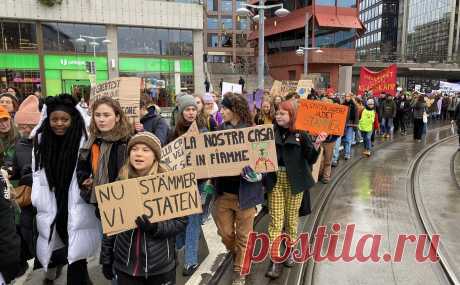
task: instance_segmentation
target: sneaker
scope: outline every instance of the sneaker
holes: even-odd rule
[[[352,156],[345,156],[344,158],[346,161],[352,158],[350,157]]]
[[[183,276],[189,276],[193,275],[193,274],[197,269],[199,266],[199,264],[195,264],[193,265],[185,266],[182,273]]]
[[[245,276],[240,275],[240,273],[238,272],[234,272],[232,278],[232,285],[245,285],[246,278],[245,277]]]
[[[365,150],[363,153],[364,156],[370,157],[371,156],[371,152],[369,150]]]
[[[320,181],[320,182],[324,184],[328,184],[330,180],[325,178],[321,178]]]

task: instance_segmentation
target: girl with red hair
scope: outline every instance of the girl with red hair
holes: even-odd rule
[[[276,113],[274,130],[279,170],[273,173],[269,173],[267,177],[268,205],[269,210],[270,222],[268,230],[271,244],[281,234],[284,225],[286,233],[290,236],[291,240],[297,240],[297,229],[299,212],[302,202],[303,196],[306,195],[305,199],[307,206],[307,215],[310,211],[310,207],[309,190],[315,183],[311,173],[312,166],[318,158],[320,145],[328,135],[322,132],[316,139],[314,144],[307,133],[295,130],[294,125],[296,117],[297,105],[294,100],[280,102],[279,108]],[[272,279],[277,279],[280,275],[280,264],[270,262],[266,276]],[[292,267],[294,263],[290,253],[289,259],[283,264],[287,267]]]

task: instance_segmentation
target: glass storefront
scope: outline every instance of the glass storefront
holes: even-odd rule
[[[119,53],[134,54],[165,55],[163,56],[191,56],[193,53],[193,49],[192,30],[161,29],[132,27],[118,27],[118,47]]]
[[[85,61],[95,61],[96,67],[96,81],[100,82],[108,80],[108,73],[107,58],[101,56],[94,58],[93,56],[83,55],[45,55],[44,59],[45,71],[45,75],[47,95],[53,96],[62,93],[73,93],[75,88],[82,88],[86,86],[90,86],[89,74],[86,70]]]
[[[88,41],[85,43],[79,43],[75,41],[81,36],[79,35],[87,36],[102,37],[106,36],[106,30],[105,26],[101,25],[71,24],[69,23],[54,23],[48,22],[42,23],[44,47],[44,51],[59,51],[70,52],[93,53],[93,46],[88,45]],[[107,48],[104,44],[100,44],[94,48],[96,52],[106,52]]]
[[[155,98],[156,102],[160,107],[169,106],[173,106],[172,98],[176,92],[175,80],[176,76],[180,76],[180,83],[181,91],[189,90],[193,92],[193,61],[190,59],[175,59],[153,58],[123,57],[119,57],[119,70],[120,76],[133,77],[139,77],[144,79],[146,87],[146,92]]]
[[[31,94],[35,91],[40,89],[41,84],[39,66],[39,59],[38,55],[31,54],[9,53],[0,53],[0,90],[5,90],[9,87],[15,87],[23,94]]]
[[[96,67],[96,82],[108,81],[108,71],[107,46],[101,43],[96,46],[96,55],[93,55],[93,48],[88,41],[81,43],[75,41],[81,36],[105,37],[107,33],[105,25],[80,24],[51,22],[33,23],[0,19],[0,92],[9,87],[16,87],[23,94],[30,94],[37,90],[41,90],[42,84],[46,85],[46,95],[54,96],[60,93],[74,93],[89,92],[90,80],[90,75],[86,69],[86,62],[94,60]],[[139,27],[118,27],[119,76],[136,76],[144,78],[145,86],[149,86],[151,92],[161,94],[164,98],[159,102],[161,106],[172,106],[171,98],[178,91],[194,91],[193,80],[193,34],[191,30],[145,28]],[[42,62],[38,53],[37,31],[41,26],[43,33],[43,47],[44,54]],[[44,78],[41,78],[40,70],[44,71]]]
[[[16,21],[0,20],[0,51],[22,50],[23,51],[32,50],[36,50],[37,48],[36,25],[32,23],[20,22]]]

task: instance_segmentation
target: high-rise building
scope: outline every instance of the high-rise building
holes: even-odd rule
[[[79,0],[65,1],[52,7],[48,7],[36,0],[0,1],[0,89],[12,86],[17,88],[23,93],[30,94],[37,89],[41,89],[45,95],[55,95],[63,92],[88,91],[90,84],[90,75],[87,70],[88,62],[94,62],[95,80],[99,82],[118,76],[143,77],[144,87],[149,90],[161,106],[170,106],[173,102],[174,95],[184,90],[204,92],[203,51],[203,6],[196,0],[161,1],[139,0],[122,1],[102,0],[95,1]],[[90,37],[99,37],[95,41]]]
[[[362,0],[360,6],[360,16],[366,26],[366,33],[357,40],[357,57],[358,61],[353,68],[354,82],[356,83],[359,77],[359,67],[364,66],[377,70],[387,67],[390,63],[398,63],[398,83],[403,88],[414,89],[416,85],[422,85],[422,91],[429,92],[438,88],[440,80],[456,82],[460,81],[460,53],[459,49],[460,37],[460,23],[458,15],[460,14],[460,2],[453,0],[441,0],[437,1],[427,0]]]
[[[356,42],[357,56],[358,60],[364,61],[369,60],[379,60],[388,62],[397,60],[398,16],[398,12],[399,0],[365,0],[360,2],[359,7],[361,20],[364,24],[366,31]]]
[[[355,41],[359,32],[363,31],[363,26],[358,17],[358,0],[287,0],[282,2],[285,8],[292,12],[286,17],[280,18],[274,16],[275,9],[266,12],[265,31],[265,43],[269,73],[274,79],[291,80],[297,80],[301,78],[304,68],[304,57],[296,54],[296,50],[300,47],[304,47],[306,18],[309,18],[308,41],[308,47],[318,47],[323,52],[317,52],[312,50],[308,52],[308,73],[320,74],[323,80],[323,88],[330,87],[344,91],[348,89],[345,85],[339,84],[339,80],[350,81],[351,75],[351,66],[356,62],[355,51]],[[254,29],[249,38],[255,41],[258,37],[258,31]],[[339,89],[340,85],[345,87]]]
[[[247,38],[250,28],[250,19],[247,17],[241,17],[236,14],[236,10],[247,2],[244,0],[206,0],[205,5],[204,30],[205,49],[204,49],[207,56],[207,61],[211,63],[232,63],[234,64],[241,63],[243,58],[246,59],[254,54],[253,49],[249,45]]]

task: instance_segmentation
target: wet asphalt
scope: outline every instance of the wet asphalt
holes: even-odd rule
[[[429,132],[425,140],[419,143],[414,142],[411,136],[401,137],[390,143],[386,140],[378,139],[375,144],[383,147],[376,151],[371,158],[361,160],[344,176],[322,215],[321,225],[327,225],[329,230],[332,224],[337,223],[341,225],[342,230],[339,235],[338,248],[343,244],[343,232],[346,224],[355,224],[355,233],[352,243],[352,249],[356,245],[359,237],[365,234],[382,234],[379,254],[394,253],[398,235],[402,233],[413,234],[419,233],[418,223],[408,200],[407,183],[410,178],[408,170],[413,159],[425,146],[450,135],[450,129],[446,128]],[[454,172],[460,181],[460,154],[454,158],[454,168],[451,172],[451,160],[457,148],[457,140],[453,139],[430,151],[420,165],[420,173],[418,179],[423,196],[423,203],[430,215],[431,221],[442,237],[441,242],[446,249],[453,252],[453,259],[460,269],[460,244],[457,240],[460,232],[460,190],[450,174]],[[448,284],[436,263],[418,262],[414,259],[415,245],[409,243],[400,262],[342,262],[331,262],[325,261],[314,264],[311,277],[304,284]],[[246,284],[292,284],[302,276],[300,264],[291,269],[283,269],[282,275],[279,279],[271,281],[264,276],[268,265],[268,261],[253,265]],[[89,271],[94,284],[111,284],[103,278],[96,258],[89,262]],[[37,270],[16,284],[41,284],[43,273]],[[317,204],[320,195],[326,186],[319,183],[310,191],[313,205]],[[266,214],[255,227],[255,231],[266,232],[269,220]],[[227,268],[218,284],[231,284],[231,269]],[[299,220],[299,232],[303,232],[310,222],[308,217]],[[199,258],[203,260],[208,253],[203,239]],[[181,265],[177,271],[177,284],[184,284],[186,280],[181,275]],[[359,157],[362,150],[361,145],[353,148],[354,157]],[[335,172],[340,171],[350,162],[341,161]],[[66,284],[64,274],[55,284]]]

